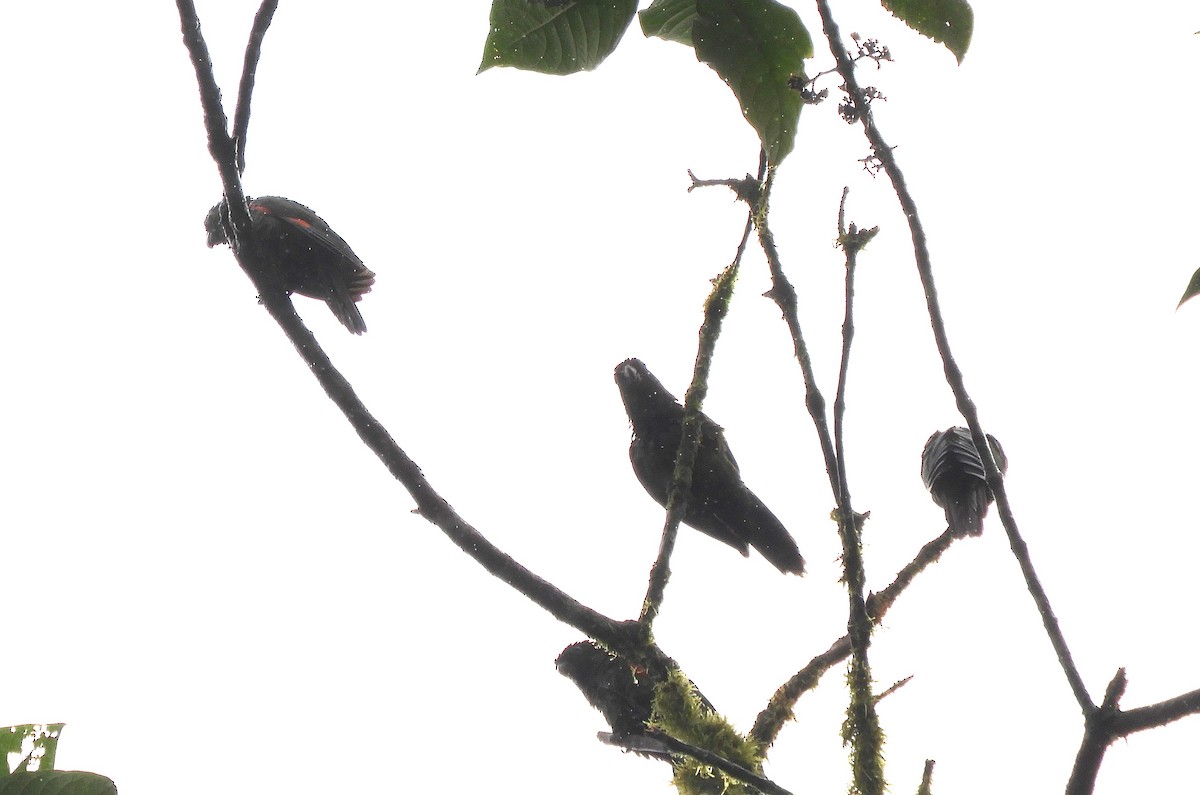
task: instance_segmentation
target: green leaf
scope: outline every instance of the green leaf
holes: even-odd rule
[[[882,6],[912,29],[946,46],[961,64],[969,46],[973,29],[973,11],[967,0],[881,0]]]
[[[4,755],[20,752],[22,743],[29,727],[25,725],[0,729],[0,755]],[[0,764],[7,762],[0,758]]]
[[[1200,270],[1197,270],[1191,278],[1184,293],[1177,306],[1177,308],[1190,299],[1200,293]]]
[[[490,16],[490,27],[479,72],[498,66],[507,66],[550,74],[563,75],[594,69],[615,49],[637,10],[637,0],[552,0],[540,3],[527,0],[493,0]]]
[[[696,0],[655,0],[650,6],[638,14],[644,36],[651,36],[693,47],[692,27],[697,15]]]
[[[813,55],[812,41],[795,11],[773,0],[696,0],[697,15],[692,30],[697,58],[714,69],[733,91],[747,120],[757,132],[770,164],[776,166],[792,151],[801,105],[800,95],[788,85],[790,77],[803,74],[803,61]]]
[[[10,776],[0,777],[0,795],[117,795],[117,788],[109,778],[93,773],[76,771],[42,771],[31,773],[14,773]]]
[[[8,758],[9,754],[25,753],[25,757],[18,767],[18,771],[24,771],[33,759],[43,771],[53,770],[58,740],[65,723],[55,724],[26,724],[0,728],[0,776],[7,776],[10,772]]]

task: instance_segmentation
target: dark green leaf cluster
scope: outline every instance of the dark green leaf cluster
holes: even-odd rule
[[[807,84],[803,62],[814,56],[812,39],[794,9],[774,0],[656,0],[639,14],[643,34],[692,47],[698,61],[709,65],[732,90],[746,119],[755,130],[772,166],[778,165],[793,150],[800,109],[818,96]],[[481,71],[500,65],[558,75],[595,69],[616,48],[637,11],[637,0],[493,0]],[[970,40],[974,14],[966,0],[880,0],[884,7],[913,29],[945,45],[961,63]]]

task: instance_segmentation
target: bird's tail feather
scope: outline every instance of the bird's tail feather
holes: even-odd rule
[[[952,532],[958,536],[981,536],[983,531],[983,518],[987,511],[989,494],[985,486],[972,491],[964,500],[947,504],[945,510],[948,524]]]
[[[755,496],[747,491],[745,496],[751,503],[747,512],[747,520],[743,526],[748,541],[758,552],[783,573],[790,573],[800,575],[804,574],[804,560],[795,541],[777,517]]]

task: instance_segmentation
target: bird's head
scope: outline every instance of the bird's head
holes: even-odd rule
[[[677,400],[638,358],[629,358],[615,368],[614,376],[627,412],[636,432],[640,422],[650,421],[664,415],[670,416],[681,409]]]
[[[636,358],[629,358],[618,365],[615,370],[614,377],[619,387],[625,384],[635,384],[640,382],[647,377],[653,379],[654,377],[648,370],[642,361]]]
[[[614,377],[626,406],[630,405],[631,401],[642,402],[653,399],[658,394],[668,394],[662,384],[648,369],[642,361],[636,358],[631,358],[624,361],[617,366],[614,373]]]
[[[224,200],[210,209],[205,219],[205,228],[207,235],[207,244],[210,248],[220,244],[228,244],[228,239],[225,229],[225,225],[228,212]]]

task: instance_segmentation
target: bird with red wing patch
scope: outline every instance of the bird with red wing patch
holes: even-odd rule
[[[367,328],[356,304],[374,286],[375,274],[367,268],[342,237],[308,207],[284,197],[265,196],[248,200],[252,233],[265,261],[259,264],[264,271],[259,274],[266,283],[287,293],[295,293],[325,301],[339,321],[353,333],[362,334]],[[210,209],[205,221],[208,247],[229,243],[228,211],[223,202]]]

